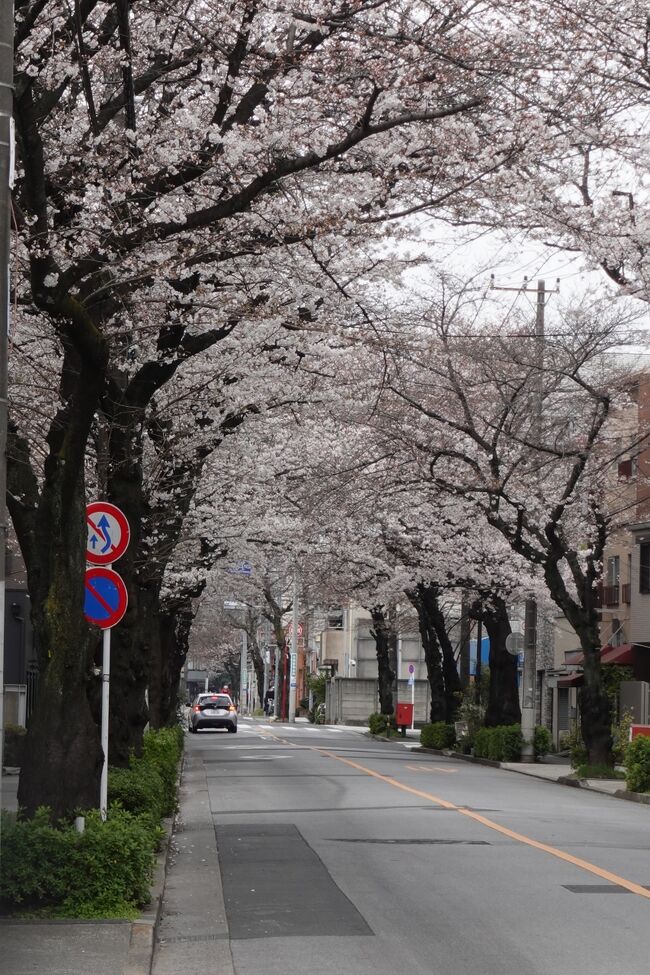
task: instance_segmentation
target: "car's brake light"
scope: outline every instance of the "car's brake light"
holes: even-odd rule
[[[232,705],[231,704],[228,708],[229,712],[230,711],[236,712],[236,706]]]
[[[195,712],[199,712],[201,709],[199,705],[196,705],[191,709]]]

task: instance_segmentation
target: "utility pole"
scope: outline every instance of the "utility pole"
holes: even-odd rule
[[[10,233],[11,191],[13,180],[13,41],[14,5],[12,0],[3,0],[0,4],[0,809],[2,805],[1,782],[4,739],[4,647],[5,591],[6,586],[5,571],[7,526],[6,491],[6,465],[8,393],[7,370],[10,288]]]
[[[248,635],[245,626],[242,630],[242,635],[240,661],[240,688],[239,701],[240,713],[244,711],[245,696],[247,692],[248,680],[248,668],[247,664],[248,658]]]
[[[522,678],[522,735],[524,743],[522,747],[521,758],[523,763],[534,763],[533,741],[536,713],[537,655],[537,604],[535,598],[528,598],[525,603],[524,638],[524,658]],[[545,317],[546,295],[559,292],[559,277],[553,292],[547,292],[544,279],[537,280],[535,315],[535,353],[537,365],[534,393],[532,431],[533,446],[538,448],[542,439],[543,400],[543,375],[545,332]],[[496,290],[524,292],[528,291],[528,279],[524,277],[524,285],[520,288],[495,287],[493,274],[491,287]]]
[[[295,723],[296,717],[297,671],[298,649],[298,579],[296,570],[294,568],[293,583],[291,644],[289,679],[290,683],[289,692],[289,701],[288,720]]]
[[[479,614],[477,619],[476,642],[475,688],[476,703],[480,706],[481,702],[482,659],[482,648],[483,632],[482,634],[483,623],[481,613],[483,607],[479,607]]]
[[[468,688],[470,681],[470,642],[471,626],[469,614],[469,602],[465,593],[463,595],[461,605],[461,613],[459,647],[460,681],[464,691]]]

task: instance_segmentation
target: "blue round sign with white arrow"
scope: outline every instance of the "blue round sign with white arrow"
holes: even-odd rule
[[[116,506],[107,502],[93,502],[86,507],[87,534],[86,559],[94,565],[109,565],[120,558],[128,547],[130,536],[130,530],[128,522],[122,511]]]

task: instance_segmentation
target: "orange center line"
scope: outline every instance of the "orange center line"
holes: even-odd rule
[[[314,746],[310,746],[312,750],[343,763],[385,783],[410,794],[434,803],[443,808],[454,811],[520,843],[541,851],[610,882],[644,898],[650,899],[650,892],[642,886],[578,857],[510,829],[495,822],[480,814],[459,806],[449,801],[404,784],[391,777],[375,771],[327,750]]]

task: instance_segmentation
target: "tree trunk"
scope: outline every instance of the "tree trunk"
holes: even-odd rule
[[[545,567],[545,578],[552,597],[563,612],[578,636],[584,655],[584,684],[579,693],[579,705],[583,738],[588,755],[589,764],[613,765],[611,725],[611,703],[603,685],[600,656],[601,646],[598,615],[596,607],[595,568],[587,574],[580,604],[567,596],[563,580],[556,566],[548,563]]]
[[[420,585],[417,589],[406,592],[408,597],[417,612],[419,629],[423,648],[431,697],[429,720],[433,723],[446,720],[445,687],[442,665],[442,655],[436,631],[429,612],[427,597],[428,587]]]
[[[521,722],[521,713],[517,680],[517,658],[506,651],[505,645],[506,637],[512,632],[504,599],[492,595],[489,602],[483,605],[482,616],[490,641],[489,660],[490,678],[488,703],[485,716],[485,724],[488,728],[503,725],[517,724]]]
[[[428,607],[428,613],[442,652],[442,667],[444,683],[445,705],[445,719],[447,723],[453,723],[456,719],[462,696],[462,687],[457,662],[452,644],[447,632],[446,622],[439,601],[439,590],[433,586],[427,586],[425,599]]]
[[[393,690],[396,672],[391,666],[391,650],[390,645],[391,629],[382,606],[375,606],[370,610],[373,623],[371,634],[375,641],[378,666],[378,684],[380,713],[389,715],[393,714],[394,709]]]
[[[130,525],[130,543],[125,553],[114,567],[124,580],[130,598],[124,619],[113,629],[111,651],[111,675],[109,747],[111,765],[128,766],[130,752],[141,754],[142,736],[149,717],[146,700],[150,661],[159,638],[159,586],[140,576],[148,568],[142,565],[142,527],[147,505],[143,484],[142,441],[143,411],[123,403],[114,407],[111,419],[108,474],[106,490],[106,498],[123,511]]]
[[[53,423],[48,435],[49,455],[45,461],[40,499],[33,474],[13,458],[9,466],[9,506],[18,532],[28,572],[35,646],[41,674],[36,706],[30,718],[18,792],[18,803],[31,816],[39,806],[49,806],[54,820],[76,809],[98,807],[102,757],[99,729],[93,717],[91,701],[97,681],[93,674],[94,641],[83,614],[86,536],[84,463],[86,446],[102,380],[101,369],[85,367],[68,348],[64,363],[62,390],[66,403]],[[26,513],[23,493],[15,493],[25,481],[30,493],[31,511]],[[17,437],[24,464],[28,463],[27,445]]]

